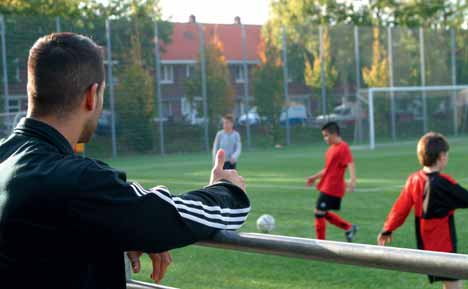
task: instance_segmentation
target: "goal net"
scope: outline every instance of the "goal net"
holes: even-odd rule
[[[364,89],[359,92],[358,103],[362,117],[357,120],[356,133],[364,143],[368,143],[370,148],[374,149],[378,144],[394,143],[418,139],[423,134],[429,131],[436,131],[448,136],[456,136],[468,133],[468,86],[432,86],[410,87],[384,87]]]

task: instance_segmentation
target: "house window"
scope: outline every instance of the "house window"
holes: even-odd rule
[[[8,100],[9,112],[19,112],[20,110],[20,104],[19,99],[10,99]]]
[[[172,65],[162,65],[161,68],[161,83],[164,84],[170,84],[174,83],[174,70]]]
[[[164,118],[168,118],[172,117],[174,113],[173,110],[173,103],[170,101],[164,101],[162,104],[162,114]]]
[[[236,83],[243,83],[245,82],[247,77],[245,72],[244,67],[243,65],[237,65],[235,69],[235,79]]]
[[[20,62],[18,58],[14,58],[16,59],[13,61],[15,64],[15,78],[17,82],[20,82],[21,81],[20,68]]]
[[[186,78],[188,79],[192,78],[192,77],[194,74],[194,69],[195,69],[194,65],[191,64],[187,64],[186,67]]]
[[[293,73],[290,73],[292,72],[288,70],[288,76],[287,74],[288,78],[287,80],[289,84],[290,83],[293,82],[294,76],[293,78]]]

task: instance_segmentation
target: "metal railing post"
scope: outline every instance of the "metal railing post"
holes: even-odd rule
[[[447,253],[401,248],[352,243],[330,241],[283,236],[251,233],[238,233],[230,231],[220,231],[214,237],[212,241],[206,241],[198,244],[204,246],[225,249],[244,251],[297,258],[367,267],[434,275],[462,279],[468,279],[468,255]]]

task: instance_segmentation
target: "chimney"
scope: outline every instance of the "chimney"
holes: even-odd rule
[[[193,14],[189,16],[189,23],[196,23],[196,19],[195,14],[194,16]]]
[[[238,16],[237,15],[234,19],[234,24],[239,24],[240,26],[241,22],[241,18]]]

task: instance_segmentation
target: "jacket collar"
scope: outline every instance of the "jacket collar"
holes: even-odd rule
[[[70,144],[62,134],[57,130],[44,122],[31,118],[22,118],[14,130],[14,133],[19,134],[26,135],[38,138],[51,144],[57,148],[61,153],[66,154],[72,154],[74,153],[73,149]]]

